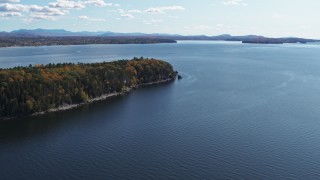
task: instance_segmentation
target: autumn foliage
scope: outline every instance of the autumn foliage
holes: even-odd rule
[[[80,63],[76,64],[68,63],[59,64],[37,65],[26,67],[17,67],[9,69],[0,69],[0,118],[31,114],[37,112],[46,111],[51,108],[56,108],[63,105],[70,104],[75,104],[85,102],[92,98],[98,97],[102,95],[116,92],[120,92],[128,88],[138,86],[147,83],[171,79],[175,78],[176,74],[170,64],[164,61],[152,59],[146,59],[141,57],[130,60],[122,60],[111,62],[94,63],[88,64]]]

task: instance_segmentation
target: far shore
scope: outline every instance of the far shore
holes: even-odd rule
[[[39,37],[0,37],[0,48],[13,47],[32,47],[51,46],[55,46],[78,45],[92,45],[123,44],[149,44],[170,43],[177,43],[177,41],[169,38],[145,37],[134,37],[136,36],[128,37],[114,37],[92,36],[60,36],[62,37],[56,36],[43,36]]]

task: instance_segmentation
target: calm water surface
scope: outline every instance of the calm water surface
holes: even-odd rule
[[[159,58],[171,62],[184,78],[179,81],[163,85],[141,88],[127,95],[88,105],[76,109],[39,116],[19,119],[0,123],[0,179],[320,179],[320,45],[246,45],[238,43],[202,42],[181,42],[177,44],[134,45],[98,45],[43,47],[0,48],[0,67],[9,67],[32,64],[66,62],[90,62],[107,61],[138,56]]]

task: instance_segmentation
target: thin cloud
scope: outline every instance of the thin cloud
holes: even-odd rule
[[[57,17],[65,15],[70,12],[68,11],[74,9],[83,9],[89,6],[100,6],[98,7],[107,6],[113,6],[113,3],[107,3],[103,0],[86,0],[82,1],[66,0],[57,0],[48,4],[48,6],[32,5],[19,4],[20,0],[0,0],[0,13],[1,13],[0,17],[6,17],[23,16],[24,14],[28,15],[27,18],[21,19],[25,22],[31,22],[34,20],[57,20]],[[103,19],[95,19],[91,18],[90,20],[95,21],[103,21]]]
[[[22,16],[22,13],[27,13],[29,14],[31,19],[35,19],[39,20],[40,19],[51,20],[55,20],[57,19],[56,16],[61,16],[66,14],[67,12],[66,10],[62,10],[58,8],[48,7],[49,6],[29,5],[17,4],[3,3],[5,4],[0,4],[0,12],[2,12],[4,13],[1,13],[1,17],[8,17],[6,18],[17,16]]]
[[[87,16],[78,16],[79,19],[89,19],[89,17]]]
[[[131,9],[133,10],[128,10],[129,13],[142,13],[142,11],[137,9]]]
[[[156,25],[163,22],[163,20],[161,19],[150,19],[152,20],[148,20],[144,21],[145,24],[150,25]]]
[[[124,14],[125,12],[125,10],[123,9],[119,9],[117,10],[120,14]]]
[[[121,18],[126,19],[131,19],[135,17],[131,14],[120,14]]]
[[[42,13],[43,15],[52,16],[56,16],[65,15],[65,12],[61,10],[56,8],[52,8],[45,6],[32,5],[28,7],[30,12]]]
[[[56,8],[52,8],[47,6],[29,5],[15,4],[9,4],[5,3],[7,4],[0,4],[0,12],[17,12],[15,13],[29,12],[34,13],[32,12],[41,13],[45,13],[45,14],[54,16],[61,15],[65,15],[65,12],[61,10]]]
[[[21,1],[19,0],[0,0],[0,3],[18,3]]]
[[[150,13],[158,14],[165,13],[165,11],[172,11],[185,10],[185,8],[181,6],[166,6],[162,7],[152,7],[145,10],[145,12]]]
[[[18,16],[22,16],[22,14],[18,12],[6,12],[4,13],[0,13],[0,17],[3,17],[1,18],[5,17],[5,18]]]
[[[6,3],[4,4],[0,4],[0,12],[27,12],[28,10],[28,6],[20,4],[10,4]]]
[[[52,7],[58,8],[71,9],[83,9],[87,7],[85,6],[99,6],[101,7],[106,6],[110,6],[114,5],[111,3],[107,3],[103,0],[91,0],[81,1],[63,0],[58,0],[55,2],[49,3],[49,6]]]
[[[91,5],[98,6],[112,6],[112,3],[107,3],[103,0],[86,0],[88,1],[84,1],[83,4]]]
[[[31,15],[29,15],[33,18],[31,19],[40,20],[48,20],[53,21],[57,20],[56,17],[50,16],[51,15],[47,15],[40,13],[35,13]]]
[[[81,16],[78,16],[79,19],[91,21],[105,22],[107,20],[103,19],[95,18],[91,18],[85,15]]]
[[[133,10],[130,10],[126,12],[126,10],[122,9],[118,9],[117,11],[120,15],[121,18],[116,18],[119,19],[132,19],[135,17],[130,13],[135,13],[133,12],[137,10],[131,11]]]
[[[224,0],[222,3],[223,5],[228,6],[246,6],[247,4],[242,0]]]
[[[55,2],[49,3],[49,6],[52,7],[56,8],[71,9],[82,9],[86,7],[84,3],[80,1],[75,2],[77,1],[62,0],[58,0]]]

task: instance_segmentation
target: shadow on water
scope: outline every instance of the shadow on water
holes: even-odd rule
[[[8,120],[0,122],[0,140],[3,142],[26,139],[32,137],[41,136],[54,131],[60,128],[67,128],[74,125],[81,123],[86,123],[86,121],[90,121],[90,114],[94,112],[95,113],[103,112],[111,110],[112,106],[116,105],[122,102],[126,98],[131,94],[121,96],[113,97],[106,100],[94,102],[94,103],[83,105],[79,107],[73,109],[57,112],[53,112],[42,115],[25,117]]]
[[[63,111],[47,113],[48,114],[33,116],[23,117],[4,121],[0,121],[0,142],[3,143],[17,141],[22,141],[31,138],[37,137],[41,137],[51,133],[55,133],[62,130],[68,131],[68,129],[76,128],[80,126],[88,126],[92,125],[96,123],[103,123],[101,122],[96,122],[101,120],[105,121],[106,118],[109,123],[117,119],[114,112],[117,112],[123,108],[126,101],[136,91],[134,91],[127,94],[109,98],[108,99],[87,104],[81,106],[73,109]],[[137,91],[143,92],[146,91],[152,91],[153,89],[162,87],[174,84],[171,82],[167,83],[157,84],[140,87]],[[99,118],[101,117],[107,117],[105,118]]]

